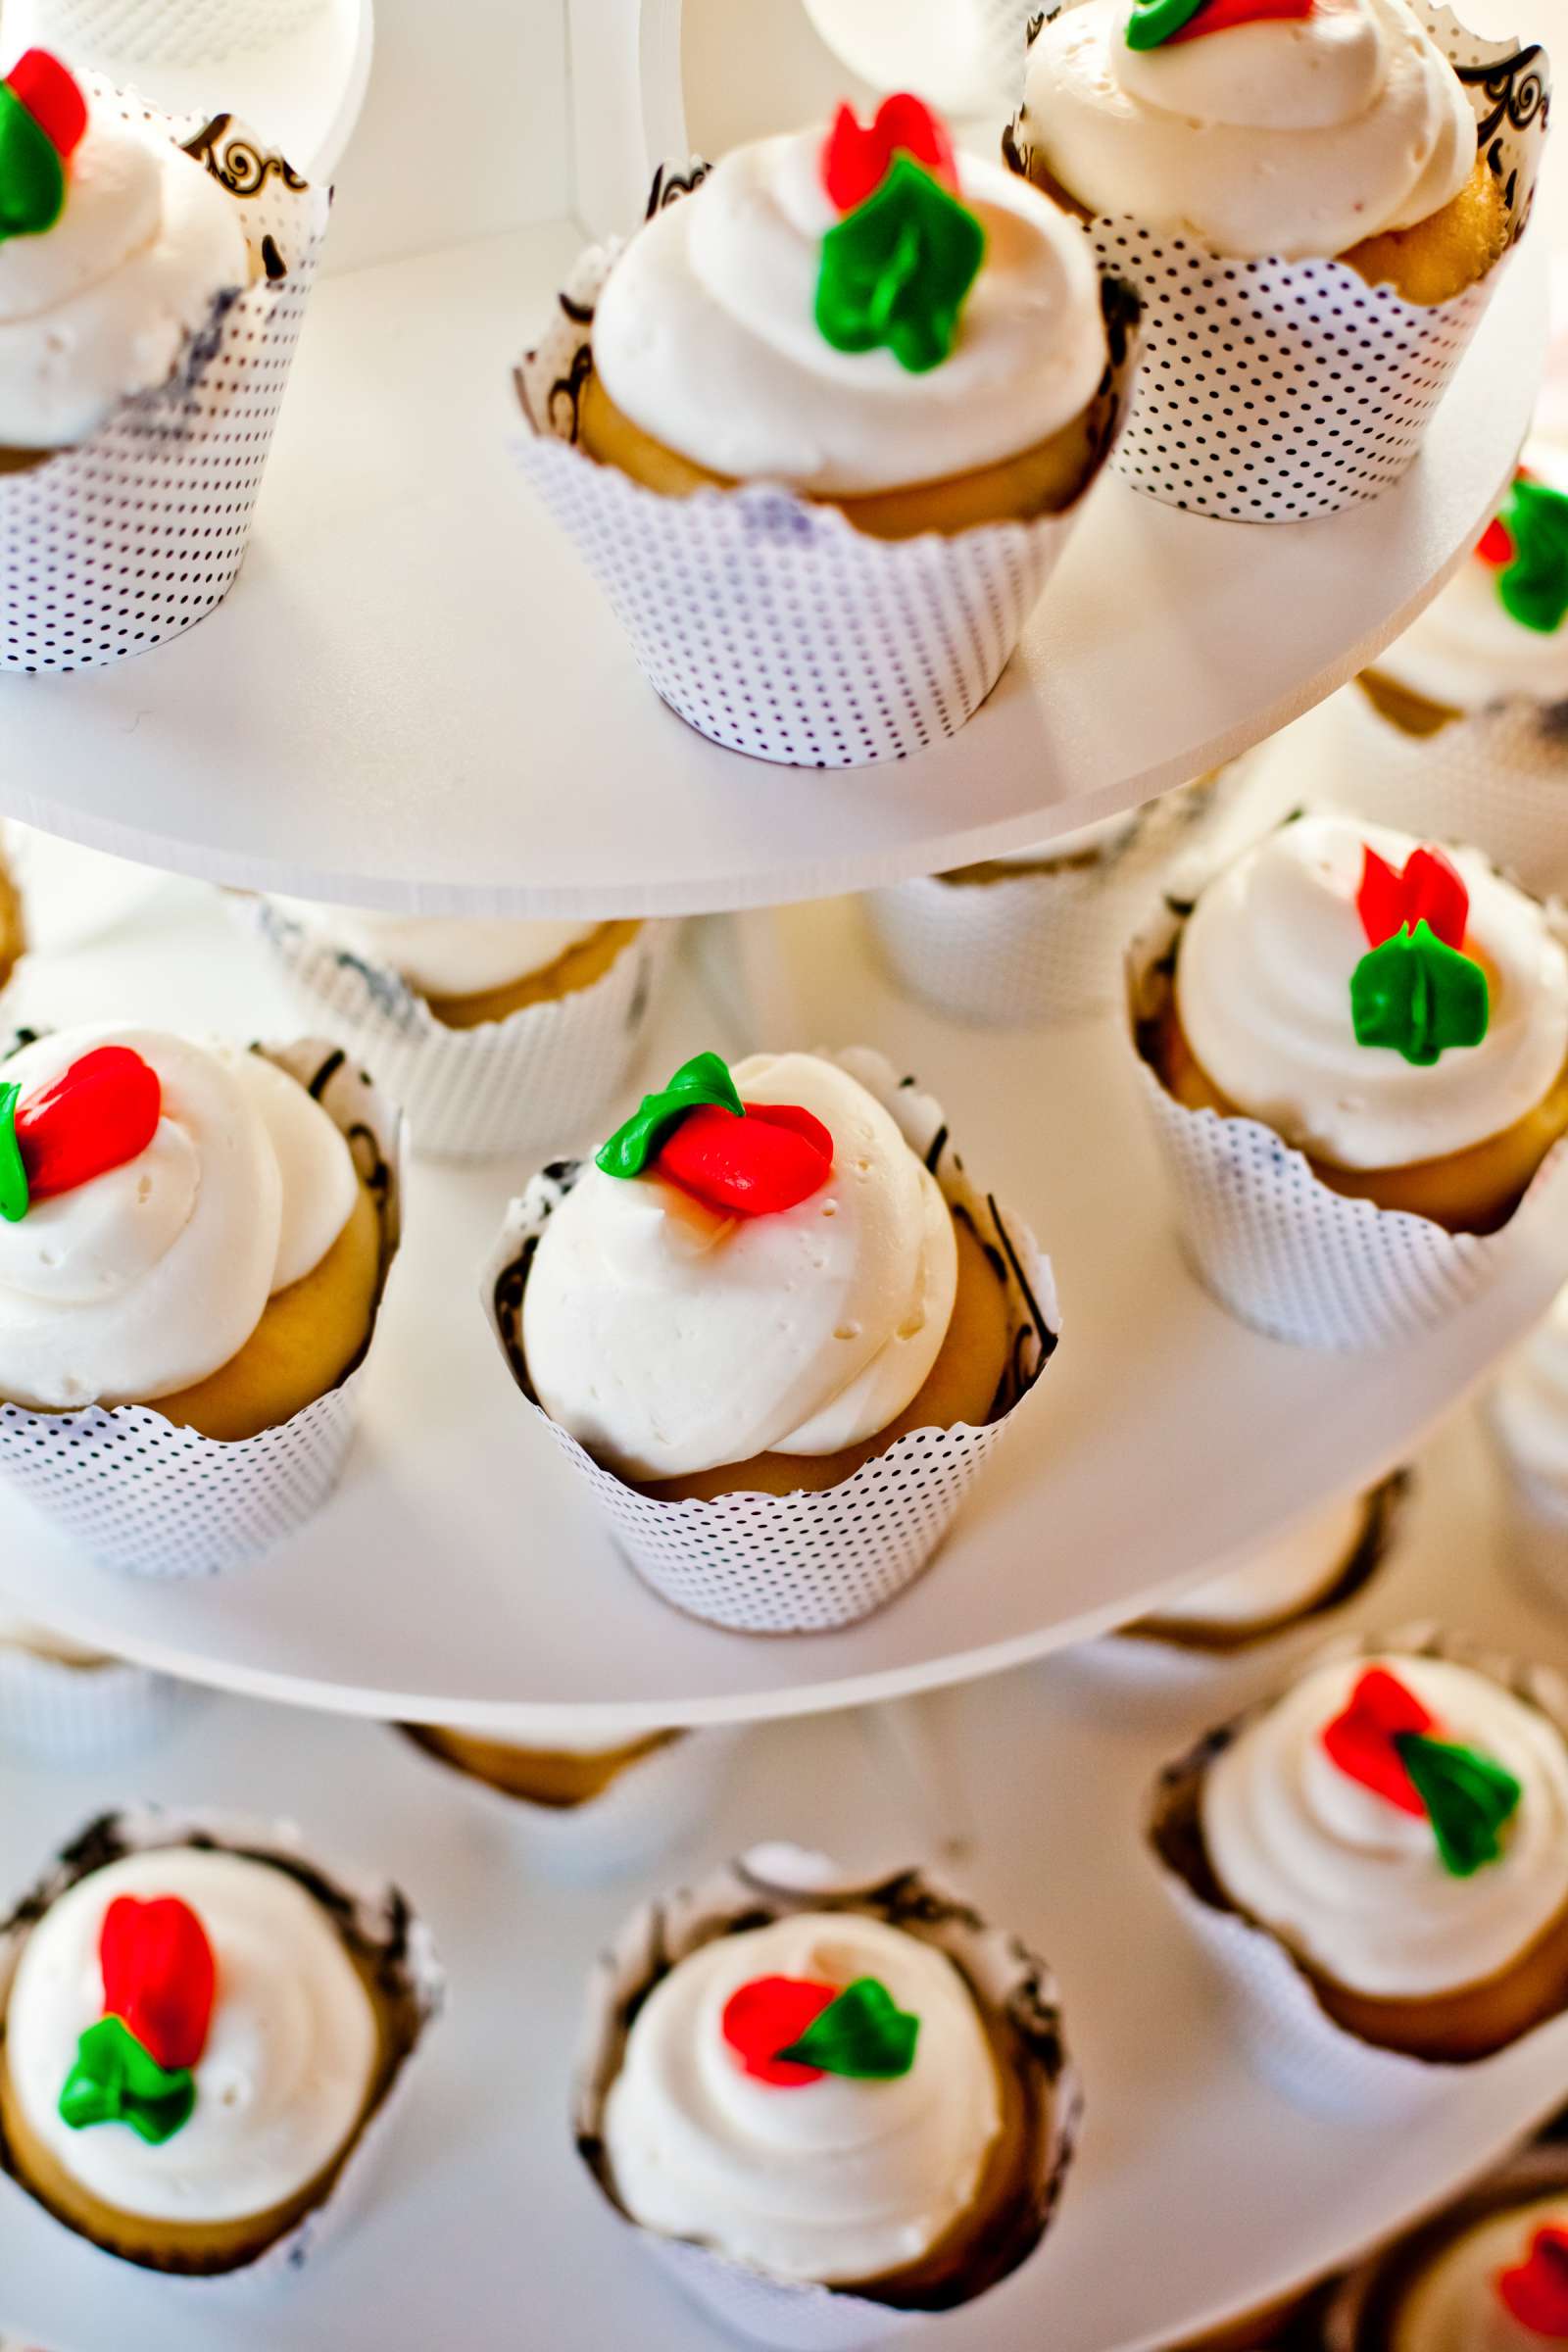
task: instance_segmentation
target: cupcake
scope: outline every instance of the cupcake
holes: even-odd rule
[[[1507,1557],[1533,1573],[1538,1588],[1561,1605],[1568,1603],[1568,1293],[1565,1289],[1536,1330],[1509,1358],[1493,1383],[1487,1401],[1487,1420],[1508,1483],[1509,1504]]]
[[[576,2109],[578,2149],[613,2207],[711,2315],[767,2344],[862,2343],[897,2328],[901,2315],[957,2309],[1007,2276],[1039,2245],[1070,2157],[1079,2105],[1049,1973],[1016,1938],[988,1929],[971,1908],[910,1870],[875,1887],[845,1888],[819,1858],[770,1846],[629,1923],[591,1986]]]
[[[1248,1651],[1332,1612],[1361,1592],[1383,1557],[1406,1481],[1402,1473],[1369,1493],[1337,1497],[1321,1505],[1243,1560],[1118,1632],[1116,1639],[1217,1657]]]
[[[1109,332],[1092,260],[1072,222],[1050,202],[989,163],[954,152],[943,124],[915,98],[898,95],[864,126],[844,107],[832,125],[748,143],[676,192],[662,180],[648,220],[615,257],[590,255],[563,299],[563,323],[519,370],[519,389],[533,432],[523,464],[605,585],[657,690],[705,734],[763,758],[836,766],[902,755],[962,724],[996,680],[1063,540],[1065,523],[1102,459],[1117,416],[1127,302]]]
[[[313,1026],[369,1063],[409,1115],[415,1146],[434,1155],[484,1156],[514,1152],[582,1128],[618,1090],[643,1042],[663,973],[672,928],[664,924],[407,916],[280,897],[245,901]]]
[[[193,1687],[23,1620],[0,1613],[0,1744],[31,1760],[55,1765],[105,1762],[136,1750],[165,1731],[195,1696]]]
[[[1568,2164],[1559,2148],[1544,2145],[1517,2157],[1440,2214],[1403,2235],[1357,2268],[1338,2290],[1324,2323],[1324,2352],[1544,2352],[1544,2347],[1568,2340]]]
[[[594,1489],[638,1570],[678,1606],[743,1630],[797,1631],[853,1621],[903,1588],[930,1558],[971,1476],[1055,1344],[1050,1272],[1025,1230],[969,1188],[939,1108],[873,1053],[756,1054],[730,1068],[712,1053],[693,1057],[587,1162],[548,1167],[509,1217],[485,1286],[494,1324],[519,1387]]]
[[[0,255],[0,666],[24,669],[85,667],[148,646],[196,622],[227,592],[239,563],[328,202],[223,115],[182,146],[175,124],[89,75],[79,82],[47,51],[29,50],[0,86],[7,235]]]
[[[366,1354],[397,1235],[395,1125],[366,1081],[323,1047],[254,1051],[142,1028],[74,1028],[33,1040],[4,1062],[0,1141],[0,1465],[104,1555],[140,1568],[189,1565],[188,1548],[208,1565],[262,1543],[313,1507],[332,1482],[349,1431],[352,1375]],[[96,1479],[75,1477],[85,1450],[100,1466]]]
[[[1497,1257],[1475,1240],[1507,1226],[1568,1123],[1568,956],[1546,909],[1463,847],[1446,855],[1391,830],[1324,812],[1281,825],[1209,881],[1187,913],[1178,911],[1135,944],[1131,968],[1134,1031],[1149,1102],[1177,1186],[1185,1244],[1207,1287],[1253,1327],[1311,1346],[1359,1347],[1430,1326],[1475,1289]]]
[[[1488,2059],[1568,2007],[1568,1760],[1563,1689],[1549,1677],[1520,1675],[1427,1636],[1319,1657],[1282,1693],[1214,1733],[1162,1775],[1151,1816],[1153,1850],[1238,1992],[1240,2026],[1273,2069],[1329,2097],[1344,2080],[1359,2088],[1439,2082],[1445,2069]]]
[[[1137,487],[1173,504],[1243,519],[1282,520],[1372,496],[1402,472],[1488,299],[1498,263],[1523,225],[1544,127],[1545,63],[1539,49],[1477,42],[1417,0],[1076,0],[1039,28],[1030,51],[1023,107],[1005,145],[1010,162],[1085,220],[1101,263],[1127,274],[1150,299],[1148,355],[1118,464]]]
[[[216,1817],[185,1822],[150,1813],[104,1816],[68,1849],[0,1932],[0,2161],[20,2186],[74,2232],[122,2259],[164,2273],[204,2277],[271,2265],[298,2268],[439,2007],[442,1983],[424,1932],[396,1887],[353,1888],[321,1870],[289,1831]]]

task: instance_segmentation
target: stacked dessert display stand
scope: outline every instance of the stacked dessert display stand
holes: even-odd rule
[[[230,103],[255,119],[286,87],[316,173],[338,172],[338,214],[290,385],[247,564],[228,601],[188,635],[95,673],[0,679],[0,813],[179,874],[137,925],[28,960],[4,1008],[18,1022],[125,1017],[286,1036],[299,1021],[215,882],[433,913],[693,916],[640,1074],[651,1084],[699,1047],[872,1043],[961,1117],[965,1154],[1032,1222],[1056,1265],[1064,1328],[1032,1443],[1002,1450],[930,1572],[888,1609],[842,1633],[746,1639],[686,1620],[639,1585],[506,1377],[477,1303],[477,1270],[523,1164],[415,1165],[403,1248],[344,1485],[321,1515],[261,1561],[215,1580],[115,1577],[0,1494],[0,1606],[220,1691],[125,1777],[0,1766],[0,1874],[23,1886],[53,1839],[103,1804],[137,1795],[296,1814],[322,1842],[406,1882],[434,1926],[453,1981],[452,2013],[364,2215],[297,2282],[218,2301],[99,2256],[13,2191],[0,2198],[0,2325],[58,2352],[198,2352],[420,2345],[692,2348],[720,2339],[646,2268],[571,2158],[565,2104],[583,1973],[628,1904],[659,1882],[561,1888],[526,1875],[505,1835],[382,1725],[422,1720],[527,1741],[674,1725],[756,1725],[692,1865],[775,1837],[825,1848],[854,1868],[937,1860],[1048,1953],[1059,1976],[1089,2106],[1081,2158],[1046,2254],[944,2328],[955,2352],[1151,2352],[1282,2296],[1451,2193],[1568,2101],[1568,2020],[1387,2124],[1290,2105],[1230,2043],[1222,1998],[1140,1849],[1142,1794],[1157,1762],[1278,1676],[1267,1655],[1163,1693],[1114,1673],[1092,1643],[1341,1494],[1416,1461],[1410,1520],[1361,1620],[1445,1616],[1501,1646],[1568,1665],[1568,1632],[1506,1579],[1491,1457],[1461,1404],[1568,1280],[1568,1216],[1521,1218],[1500,1280],[1428,1341],[1348,1357],[1277,1347],[1230,1320],[1184,1269],[1113,1016],[1038,1032],[966,1031],[895,996],[867,954],[861,909],[842,895],[1044,841],[1240,756],[1359,670],[1433,595],[1489,518],[1527,425],[1544,348],[1545,235],[1517,255],[1413,470],[1381,499],[1322,522],[1261,530],[1193,518],[1106,478],[995,694],[963,732],[910,759],[845,770],[768,766],[701,739],[653,698],[589,576],[516,476],[509,371],[583,239],[635,219],[654,163],[817,113],[847,79],[795,1],[704,0],[580,0],[550,10],[380,0],[371,72],[368,1],[333,0],[288,58],[235,58],[232,102],[211,64],[154,93],[170,106]]]

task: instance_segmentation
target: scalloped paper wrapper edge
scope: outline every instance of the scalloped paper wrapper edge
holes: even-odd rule
[[[1162,875],[1195,848],[1237,801],[1244,778],[1239,762],[1211,777],[1200,779],[1133,811],[1123,834],[1108,844],[1067,857],[1039,872],[1004,872],[983,882],[938,874],[871,890],[862,901],[882,960],[902,991],[952,1019],[1004,1028],[1077,1019],[1105,1009],[1117,1001],[1127,933],[1146,916]]]
[[[119,1761],[156,1742],[204,1697],[193,1685],[120,1658],[84,1666],[0,1642],[0,1748],[35,1763],[57,1766],[89,1766]]]
[[[53,0],[47,15],[38,10],[31,21],[41,39],[69,60],[110,57],[126,66],[207,67],[293,36],[326,13],[327,0],[225,0],[220,11],[208,0]]]
[[[1126,1036],[1141,1093],[1163,1162],[1183,1254],[1205,1291],[1239,1320],[1266,1337],[1324,1351],[1354,1352],[1390,1346],[1437,1329],[1496,1278],[1519,1225],[1568,1205],[1568,1140],[1553,1145],[1507,1222],[1490,1236],[1451,1232],[1425,1218],[1335,1193],[1316,1176],[1305,1155],[1257,1119],[1192,1110],[1171,1097],[1140,1049],[1138,1034],[1186,915],[1168,906],[1127,950]]]
[[[1153,1833],[1176,1791],[1190,1789],[1213,1756],[1247,1721],[1268,1709],[1298,1677],[1329,1661],[1385,1654],[1445,1658],[1483,1670],[1534,1704],[1568,1738],[1568,1684],[1550,1669],[1528,1667],[1426,1621],[1343,1635],[1297,1663],[1288,1683],[1203,1736],[1161,1772],[1151,1795],[1145,1834],[1152,1861],[1189,1928],[1228,1984],[1238,2034],[1257,2071],[1299,2106],[1370,2120],[1416,2113],[1459,2080],[1507,2058],[1513,2048],[1465,2064],[1421,2059],[1366,2042],[1333,2022],[1318,2003],[1304,1975],[1273,1935],[1208,1902],[1153,1843]],[[1568,2059],[1568,2014],[1545,2018],[1519,2040],[1548,2034],[1561,2043],[1559,2059]]]
[[[263,897],[239,903],[239,909],[280,966],[306,1017],[377,1073],[378,1082],[408,1116],[413,1152],[421,1156],[469,1159],[504,1156],[577,1131],[609,1102],[625,1081],[643,1046],[669,963],[678,924],[647,920],[597,980],[566,995],[539,1002],[473,1028],[452,1029],[438,1021],[423,999],[390,967],[367,961],[317,937]]]
[[[272,2286],[304,2268],[361,2205],[374,2165],[407,2092],[425,2036],[444,2009],[447,1979],[428,1927],[394,1883],[325,1863],[292,1824],[231,1811],[141,1805],[111,1809],[90,1822],[12,1908],[0,1931],[0,2010],[5,2005],[27,1929],[39,1911],[99,1866],[122,1854],[203,1839],[220,1850],[271,1854],[307,1869],[349,1912],[361,1940],[397,1974],[398,1989],[412,2007],[414,2032],[325,2197],[250,2262],[218,2275],[156,2273],[174,2291],[213,2300]],[[0,2167],[24,2193],[32,2194],[15,2170],[9,2150],[0,2138]]]
[[[0,476],[0,671],[58,671],[91,667],[147,650],[196,624],[220,603],[237,573],[330,207],[330,192],[311,188],[229,116],[169,115],[87,74],[88,88],[176,142],[197,142],[206,167],[241,206],[248,249],[263,274],[231,300],[216,304],[209,326],[189,340],[175,372],[167,384],[122,403],[94,434],[24,470]]]
[[[983,2010],[1011,2027],[1017,2055],[1032,2067],[1050,2115],[1032,2152],[1031,2196],[1010,2243],[997,2253],[991,2278],[948,2307],[958,2308],[1013,2272],[1035,2251],[1050,2227],[1070,2164],[1082,2116],[1082,2091],[1062,2035],[1058,1989],[1051,1970],[1013,1935],[991,1928],[967,1902],[920,1868],[906,1871],[867,1886],[848,1880],[823,1858],[787,1846],[758,1847],[693,1885],[634,1911],[600,1956],[588,1984],[574,2083],[572,2119],[578,2152],[609,2203],[688,2295],[724,2326],[783,2352],[840,2352],[916,2328],[936,2314],[901,2309],[844,2289],[771,2279],[690,2242],[662,2237],[633,2224],[614,2197],[601,2141],[604,2101],[619,2066],[629,2016],[657,1981],[679,1959],[724,1933],[802,1909],[843,1907],[882,1918],[945,1951],[960,1969]]]
[[[1022,1221],[969,1184],[939,1106],[871,1049],[852,1048],[827,1055],[858,1078],[894,1116],[912,1148],[928,1161],[950,1204],[970,1219],[1007,1292],[1010,1351],[1005,1403],[985,1426],[911,1432],[832,1490],[780,1496],[748,1494],[674,1502],[642,1494],[598,1463],[538,1406],[527,1386],[519,1334],[523,1294],[536,1239],[581,1163],[553,1162],[514,1200],[484,1269],[481,1294],[486,1316],[520,1392],[572,1467],[587,1482],[632,1567],[662,1598],[696,1618],[739,1632],[784,1634],[829,1630],[857,1622],[891,1600],[923,1571],[944,1540],[974,1477],[1033,1394],[1056,1345],[1059,1324],[1052,1267]]]
[[[361,1174],[375,1192],[382,1221],[382,1286],[364,1352],[341,1381],[283,1423],[245,1441],[222,1442],[172,1425],[151,1404],[52,1413],[0,1404],[0,1475],[101,1563],[145,1577],[216,1574],[253,1556],[308,1521],[333,1492],[352,1437],[365,1371],[379,1326],[401,1238],[406,1129],[401,1114],[372,1080],[329,1041],[307,1038],[256,1049],[309,1087],[344,1134]]]
[[[1466,31],[1448,8],[1413,0],[1416,11],[1465,78],[1477,118],[1479,146],[1494,163],[1509,199],[1513,242],[1483,278],[1440,305],[1407,304],[1389,284],[1373,286],[1343,261],[1230,260],[1127,216],[1096,217],[1085,225],[1101,270],[1130,282],[1145,297],[1145,358],[1111,465],[1136,491],[1197,514],[1259,523],[1296,520],[1375,498],[1406,470],[1527,223],[1544,143],[1550,64],[1540,44],[1489,41]],[[1026,109],[1004,133],[1004,154],[1021,170],[1029,152]]]
[[[591,246],[577,261],[545,332],[515,371],[525,429],[513,443],[521,470],[604,589],[655,692],[701,734],[763,761],[841,768],[907,757],[961,729],[995,685],[1074,526],[1125,416],[1135,338],[1127,329],[1126,297],[1108,299],[1113,356],[1096,398],[1102,410],[1102,443],[1085,485],[1067,508],[1054,514],[894,541],[862,534],[836,510],[765,481],[669,498],[588,457],[575,445],[578,398],[591,369],[592,310],[616,249]],[[648,217],[700,181],[699,165],[690,175],[659,173]]]
[[[684,1731],[681,1738],[619,1772],[601,1794],[577,1805],[554,1807],[510,1794],[419,1743],[416,1727],[398,1727],[426,1765],[491,1820],[527,1864],[545,1878],[564,1886],[597,1883],[652,1866],[688,1841],[716,1805],[727,1772],[745,1736],[743,1727],[706,1727]]]
[[[1527,2149],[1501,2164],[1432,2215],[1425,2216],[1353,2267],[1337,2285],[1321,2321],[1323,2352],[1382,2352],[1384,2337],[1368,2338],[1362,2330],[1386,2278],[1399,2274],[1413,2246],[1426,2246],[1435,2252],[1471,2224],[1482,2222],[1517,2203],[1523,2205],[1558,2190],[1568,2192],[1568,2147],[1546,2142]]]

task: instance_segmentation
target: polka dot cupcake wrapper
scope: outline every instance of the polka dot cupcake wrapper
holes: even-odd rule
[[[592,310],[614,250],[595,247],[582,257],[538,346],[524,357],[515,379],[530,430],[514,444],[520,467],[607,593],[651,685],[688,723],[712,740],[760,760],[805,766],[849,767],[911,756],[965,724],[996,683],[1082,509],[1082,497],[1059,514],[893,542],[859,533],[838,511],[765,483],[666,498],[576,448],[577,403],[591,369]],[[1130,362],[1125,331],[1117,334],[1118,361],[1099,395],[1105,446],[1119,423]],[[650,212],[691,183],[660,177]]]
[[[1227,260],[1130,217],[1096,217],[1087,226],[1101,268],[1133,284],[1144,298],[1144,351],[1127,423],[1111,462],[1132,487],[1167,504],[1207,515],[1262,522],[1297,520],[1375,498],[1405,471],[1494,290],[1500,262],[1480,281],[1441,305],[1414,306],[1339,261]],[[1414,0],[1416,12],[1460,72],[1477,116],[1480,146],[1506,192],[1515,239],[1527,220],[1544,141],[1549,66],[1540,47],[1484,41],[1462,29],[1448,9]],[[1031,134],[1026,108],[1006,136],[1008,159],[1026,167]]]
[[[990,1927],[966,1899],[913,1868],[873,1886],[856,1886],[823,1857],[782,1844],[756,1847],[725,1869],[634,1912],[598,1961],[588,1986],[573,2101],[577,2150],[616,2212],[628,2221],[616,2199],[603,2139],[605,2100],[622,2062],[627,2023],[660,1979],[684,1957],[719,1936],[805,1910],[839,1909],[886,1922],[944,1951],[963,1974],[982,2011],[1006,2037],[1030,2092],[1029,2194],[1017,2198],[987,2243],[983,2272],[954,2283],[939,2308],[960,2308],[1012,2273],[1035,2251],[1050,2225],[1071,2162],[1082,2114],[1082,2093],[1064,2042],[1057,1986],[1049,1967],[1014,1936]],[[772,2279],[693,2244],[638,2230],[644,2248],[718,2323],[781,2352],[845,2352],[919,2326],[933,2317],[838,2288]]]
[[[1250,1329],[1296,1346],[1349,1353],[1396,1344],[1435,1330],[1496,1278],[1522,1221],[1568,1210],[1568,1148],[1553,1146],[1506,1225],[1492,1235],[1454,1234],[1426,1218],[1336,1194],[1315,1174],[1305,1155],[1258,1120],[1187,1108],[1169,1094],[1138,1048],[1137,1028],[1164,985],[1182,917],[1168,912],[1134,944],[1128,960],[1129,1039],[1143,1098],[1165,1166],[1181,1246],[1193,1272],[1217,1301]]]
[[[293,36],[325,13],[325,0],[33,0],[28,20],[37,40],[73,61],[112,58],[121,66],[200,66]]]
[[[1125,940],[1156,897],[1159,879],[1176,859],[1199,844],[1234,796],[1239,769],[1192,783],[1134,812],[1122,836],[1034,873],[990,866],[956,874],[925,877],[872,891],[863,904],[885,966],[905,992],[950,1018],[982,1025],[1013,1027],[1085,1017],[1112,1005],[1121,992]]]
[[[327,216],[329,194],[312,189],[229,117],[171,119],[86,74],[95,99],[187,146],[237,202],[258,277],[245,291],[216,308],[167,386],[123,402],[89,439],[23,471],[0,475],[0,670],[55,672],[98,666],[147,650],[196,624],[222,600],[238,571]]]
[[[277,960],[311,1023],[375,1069],[378,1081],[409,1116],[413,1149],[423,1156],[490,1158],[544,1147],[564,1133],[580,1133],[621,1088],[642,1049],[664,978],[677,926],[645,922],[598,980],[568,995],[536,1004],[472,1029],[448,1029],[395,971],[336,949],[264,898],[236,903]]]
[[[128,1854],[189,1844],[273,1862],[298,1876],[353,1936],[380,1984],[404,1998],[413,2022],[410,2041],[393,2060],[387,2082],[325,2196],[285,2232],[239,2269],[208,2276],[162,2272],[166,2291],[215,2302],[275,2285],[304,2268],[362,2204],[369,2179],[420,2059],[425,2037],[445,2006],[446,1978],[429,1929],[394,1883],[329,1864],[309,1847],[294,1824],[230,1812],[169,1809],[147,1804],[104,1814],[86,1826],[21,1900],[0,1930],[0,2009],[4,2006],[29,1930],[39,1916],[88,1874]],[[0,2168],[30,2195],[4,2142],[0,2139]]]
[[[1057,1340],[1058,1318],[1052,1268],[1021,1221],[970,1186],[937,1104],[869,1049],[851,1049],[832,1055],[885,1104],[934,1173],[955,1212],[970,1221],[1005,1290],[1011,1353],[1003,1391],[988,1424],[910,1432],[833,1490],[783,1496],[747,1493],[711,1499],[662,1500],[640,1493],[595,1462],[577,1441],[541,1411],[529,1386],[520,1336],[525,1286],[539,1235],[579,1173],[579,1162],[557,1162],[543,1170],[511,1208],[484,1277],[483,1298],[493,1329],[521,1391],[575,1472],[586,1482],[633,1568],[662,1598],[691,1615],[737,1632],[782,1634],[823,1631],[852,1624],[890,1601],[919,1575],[940,1545],[977,1473],[1026,1408]]]
[[[336,1484],[352,1437],[373,1327],[365,1351],[344,1380],[281,1424],[245,1441],[221,1442],[172,1424],[152,1404],[40,1413],[13,1403],[0,1406],[0,1474],[96,1560],[130,1574],[161,1577],[217,1574],[260,1553],[306,1523],[324,1503]],[[257,1049],[308,1087],[344,1133],[362,1176],[377,1199],[383,1228],[382,1292],[398,1250],[401,1223],[403,1131],[401,1116],[365,1073],[325,1041],[309,1039]]]
[[[198,1703],[201,1695],[191,1685],[118,1658],[86,1665],[0,1643],[0,1748],[45,1765],[81,1766],[116,1763],[152,1745]]]
[[[1158,1838],[1158,1826],[1177,1806],[1191,1804],[1195,1788],[1213,1759],[1272,1697],[1214,1731],[1162,1772],[1152,1801],[1150,1831],[1166,1886],[1190,1930],[1228,1984],[1238,2035],[1258,2071],[1294,2101],[1308,2108],[1374,2119],[1416,2113],[1450,2086],[1459,2071],[1453,2063],[1422,2059],[1366,2042],[1339,2026],[1321,2009],[1307,1979],[1275,1936],[1207,1899],[1180,1870]],[[1347,1637],[1328,1644],[1300,1665],[1301,1674],[1328,1660],[1392,1653],[1456,1660],[1484,1671],[1537,1706],[1568,1737],[1568,1689],[1557,1675],[1504,1658],[1426,1623]],[[1568,2019],[1554,2015],[1531,2033],[1552,2036],[1558,2064],[1568,2049]],[[1462,2065],[1466,2077],[1507,2061],[1507,2051]]]

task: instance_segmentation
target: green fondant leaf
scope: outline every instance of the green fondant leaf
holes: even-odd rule
[[[1418,1732],[1396,1736],[1396,1745],[1432,1823],[1443,1864],[1451,1875],[1465,1878],[1501,1855],[1499,1832],[1517,1808],[1522,1796],[1521,1783],[1503,1767],[1470,1748],[1436,1740]]]
[[[64,2122],[74,2130],[116,2121],[125,2123],[150,2144],[160,2145],[182,2128],[193,2111],[196,2093],[191,2071],[162,2069],[118,2017],[104,2017],[79,2036],[77,2057],[62,2089],[58,2108]]]
[[[876,1979],[864,1978],[854,1981],[816,2017],[799,2039],[777,2054],[778,2059],[817,2068],[823,2072],[857,2079],[885,2080],[904,2076],[912,2067],[920,2021],[898,2008],[887,1988]]]
[[[0,82],[0,240],[19,234],[38,233],[54,225],[64,208],[66,181],[61,156],[43,128],[7,83]]]
[[[1420,1067],[1435,1064],[1446,1050],[1478,1045],[1488,1033],[1489,996],[1485,970],[1470,957],[1441,941],[1423,918],[1412,931],[1399,930],[1362,957],[1350,980],[1352,1027],[1358,1045],[1393,1049]]]
[[[982,263],[986,239],[979,219],[902,150],[877,189],[823,235],[814,315],[819,332],[834,349],[857,353],[886,345],[906,369],[923,372],[946,359],[952,348],[962,304]]]
[[[21,1090],[19,1084],[8,1082],[0,1085],[0,1218],[13,1223],[21,1221],[26,1215],[29,1204],[29,1188],[15,1125],[17,1107]]]
[[[641,1174],[671,1127],[693,1109],[713,1105],[743,1117],[743,1106],[725,1061],[716,1053],[705,1052],[689,1059],[674,1074],[664,1089],[645,1096],[637,1111],[609,1139],[596,1155],[595,1165],[612,1177],[629,1179]]]
[[[1513,559],[1498,573],[1497,590],[1505,610],[1520,624],[1542,634],[1554,634],[1568,617],[1568,496],[1540,481],[1524,478],[1514,480],[1502,509],[1502,520],[1514,547]]]

